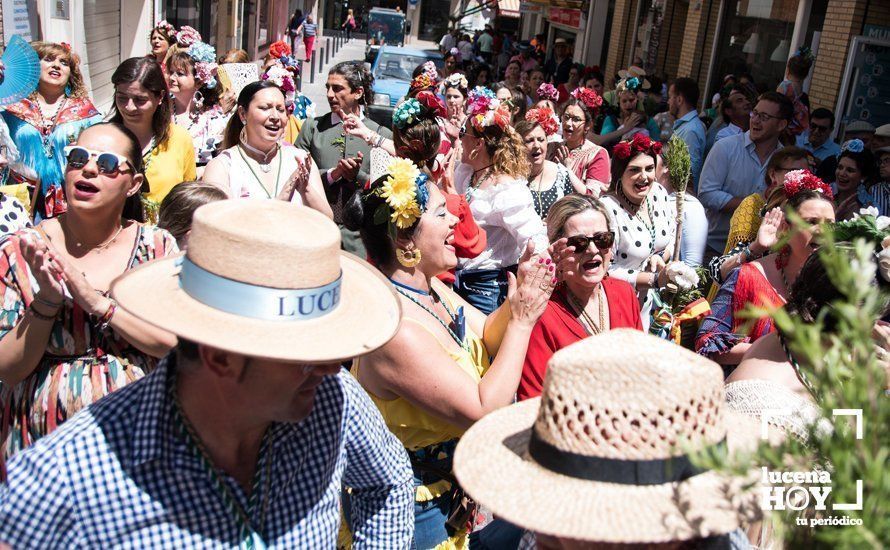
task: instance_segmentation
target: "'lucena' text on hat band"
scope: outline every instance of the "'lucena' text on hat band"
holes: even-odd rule
[[[230,279],[210,272],[192,262],[184,256],[177,261],[181,267],[179,278],[180,287],[188,296],[212,308],[239,316],[263,320],[288,321],[309,320],[324,316],[334,311],[340,302],[342,274],[332,282],[320,287],[297,289],[282,289],[259,286]]]

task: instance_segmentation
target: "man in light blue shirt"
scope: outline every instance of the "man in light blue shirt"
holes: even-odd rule
[[[773,153],[781,148],[778,138],[787,127],[793,115],[793,105],[787,97],[775,91],[770,91],[761,95],[751,114],[750,128],[748,132],[725,138],[715,143],[704,164],[698,196],[702,204],[707,208],[709,220],[708,249],[707,254],[711,256],[723,253],[728,233],[731,216],[744,198],[765,188],[764,172]]]
[[[811,152],[821,162],[828,157],[835,157],[841,153],[841,148],[837,143],[830,139],[831,134],[834,128],[835,118],[833,112],[825,108],[818,108],[811,113],[808,131],[797,137],[797,145]]]
[[[706,144],[706,129],[695,108],[699,98],[699,89],[697,83],[689,78],[678,78],[670,85],[668,93],[668,106],[670,114],[674,117],[673,132],[686,142],[690,155],[692,167],[691,171],[693,188],[697,190]]]

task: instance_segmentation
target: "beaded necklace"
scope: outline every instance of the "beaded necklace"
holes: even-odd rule
[[[173,419],[180,437],[184,439],[188,448],[201,465],[211,484],[223,501],[226,507],[236,519],[239,526],[240,548],[247,550],[264,550],[267,546],[258,530],[254,528],[248,512],[261,506],[259,522],[260,530],[264,524],[269,500],[272,460],[272,454],[266,455],[272,442],[267,433],[263,437],[256,465],[266,463],[262,475],[257,471],[252,482],[252,487],[247,510],[242,507],[216,469],[194,428],[185,417],[177,394],[175,378],[169,389],[169,393],[174,405],[173,410]],[[260,478],[264,480],[262,492],[259,487]]]
[[[490,164],[486,166],[475,170],[472,175],[467,189],[465,193],[465,197],[469,205],[475,193],[482,181],[483,181],[490,176],[490,170],[493,164]],[[481,174],[483,174],[477,180],[477,174]]]
[[[464,322],[462,308],[458,308],[458,312],[456,316],[448,306],[445,300],[441,299],[434,291],[427,292],[398,282],[390,278],[391,283],[396,287],[396,291],[420,307],[436,319],[446,330],[455,342],[462,347],[465,351],[470,351],[462,335],[460,336],[431,309],[414,297],[409,293],[430,297],[440,302],[443,306],[453,325],[458,328],[461,333],[465,332],[462,326]]]
[[[648,195],[643,199],[645,204],[650,223],[647,223],[640,215],[641,205],[635,205],[638,207],[636,213],[633,214],[633,218],[641,222],[647,229],[650,235],[650,255],[654,253],[656,240],[656,233],[651,202],[648,199]],[[616,193],[625,204],[629,206],[633,204],[625,194],[621,186],[622,185],[617,185]],[[629,214],[630,210],[626,209]]]
[[[63,111],[68,99],[66,96],[61,102],[53,115],[52,119],[48,122],[44,116],[39,100],[34,100],[34,103],[40,116],[40,128],[41,140],[46,158],[53,158],[55,150],[51,140],[51,136],[57,125],[59,115]]]
[[[153,159],[154,153],[158,146],[156,139],[153,135],[148,145],[143,151],[143,169],[142,173],[147,174],[150,164]]]
[[[589,314],[587,313],[586,308],[581,305],[570,291],[566,288],[566,295],[574,309],[586,331],[590,335],[595,335],[604,332],[606,324],[604,302],[606,298],[601,284],[597,289],[599,325],[595,324]]]
[[[816,397],[815,390],[803,371],[802,370],[798,361],[794,357],[786,342],[785,337],[779,332],[779,340],[783,350],[797,377],[808,392],[814,397]]]

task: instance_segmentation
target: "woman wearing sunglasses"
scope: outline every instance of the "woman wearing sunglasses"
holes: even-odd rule
[[[606,208],[598,199],[588,195],[571,194],[559,199],[549,210],[546,221],[548,235],[555,257],[562,257],[557,274],[559,282],[550,299],[544,312],[532,330],[517,395],[519,400],[540,396],[548,361],[556,351],[587,337],[617,328],[643,329],[634,288],[627,282],[608,277],[608,270],[612,260],[612,249],[615,237]]]
[[[0,404],[0,442],[5,459],[50,432],[82,408],[110,392],[144,376],[175,343],[175,337],[136,318],[117,306],[107,291],[112,280],[145,262],[177,252],[175,240],[165,231],[142,223],[139,192],[143,182],[140,148],[134,135],[116,123],[101,123],[82,132],[75,146],[66,147],[67,163],[64,182],[68,205],[66,213],[14,234],[0,245]]]
[[[121,123],[137,137],[142,154],[142,162],[148,190],[143,197],[149,220],[156,220],[160,203],[173,186],[181,182],[196,179],[195,152],[191,136],[187,130],[173,123],[173,112],[169,96],[167,80],[159,64],[151,57],[133,57],[122,62],[112,75],[112,82],[115,87],[113,115],[111,121]]]

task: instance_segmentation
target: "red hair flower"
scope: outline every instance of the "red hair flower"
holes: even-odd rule
[[[794,170],[786,173],[783,183],[783,189],[788,200],[804,190],[810,190],[818,192],[825,196],[829,200],[833,200],[833,193],[831,187],[826,183],[808,170]]]
[[[436,117],[445,117],[447,113],[445,106],[440,98],[432,92],[424,89],[416,94],[415,99]]]
[[[548,137],[554,135],[559,131],[558,122],[552,110],[548,108],[532,108],[525,115],[525,121],[534,121],[540,125]]]
[[[622,141],[615,145],[613,149],[613,156],[619,159],[624,160],[639,154],[645,154],[656,155],[660,154],[662,147],[660,142],[652,140],[644,134],[640,133],[636,133],[630,141]]]
[[[622,141],[615,145],[613,149],[613,157],[624,160],[630,157],[631,153],[631,143]]]
[[[506,130],[507,127],[510,126],[512,118],[512,114],[509,108],[505,105],[501,105],[496,109],[494,111],[493,119],[494,123],[498,125],[502,130]]]
[[[276,41],[270,46],[269,53],[273,58],[278,59],[282,57],[291,55],[292,51],[289,45],[283,41]]]
[[[590,88],[578,87],[571,93],[572,97],[581,101],[587,108],[596,113],[602,104],[603,101],[601,96],[594,90]]]

